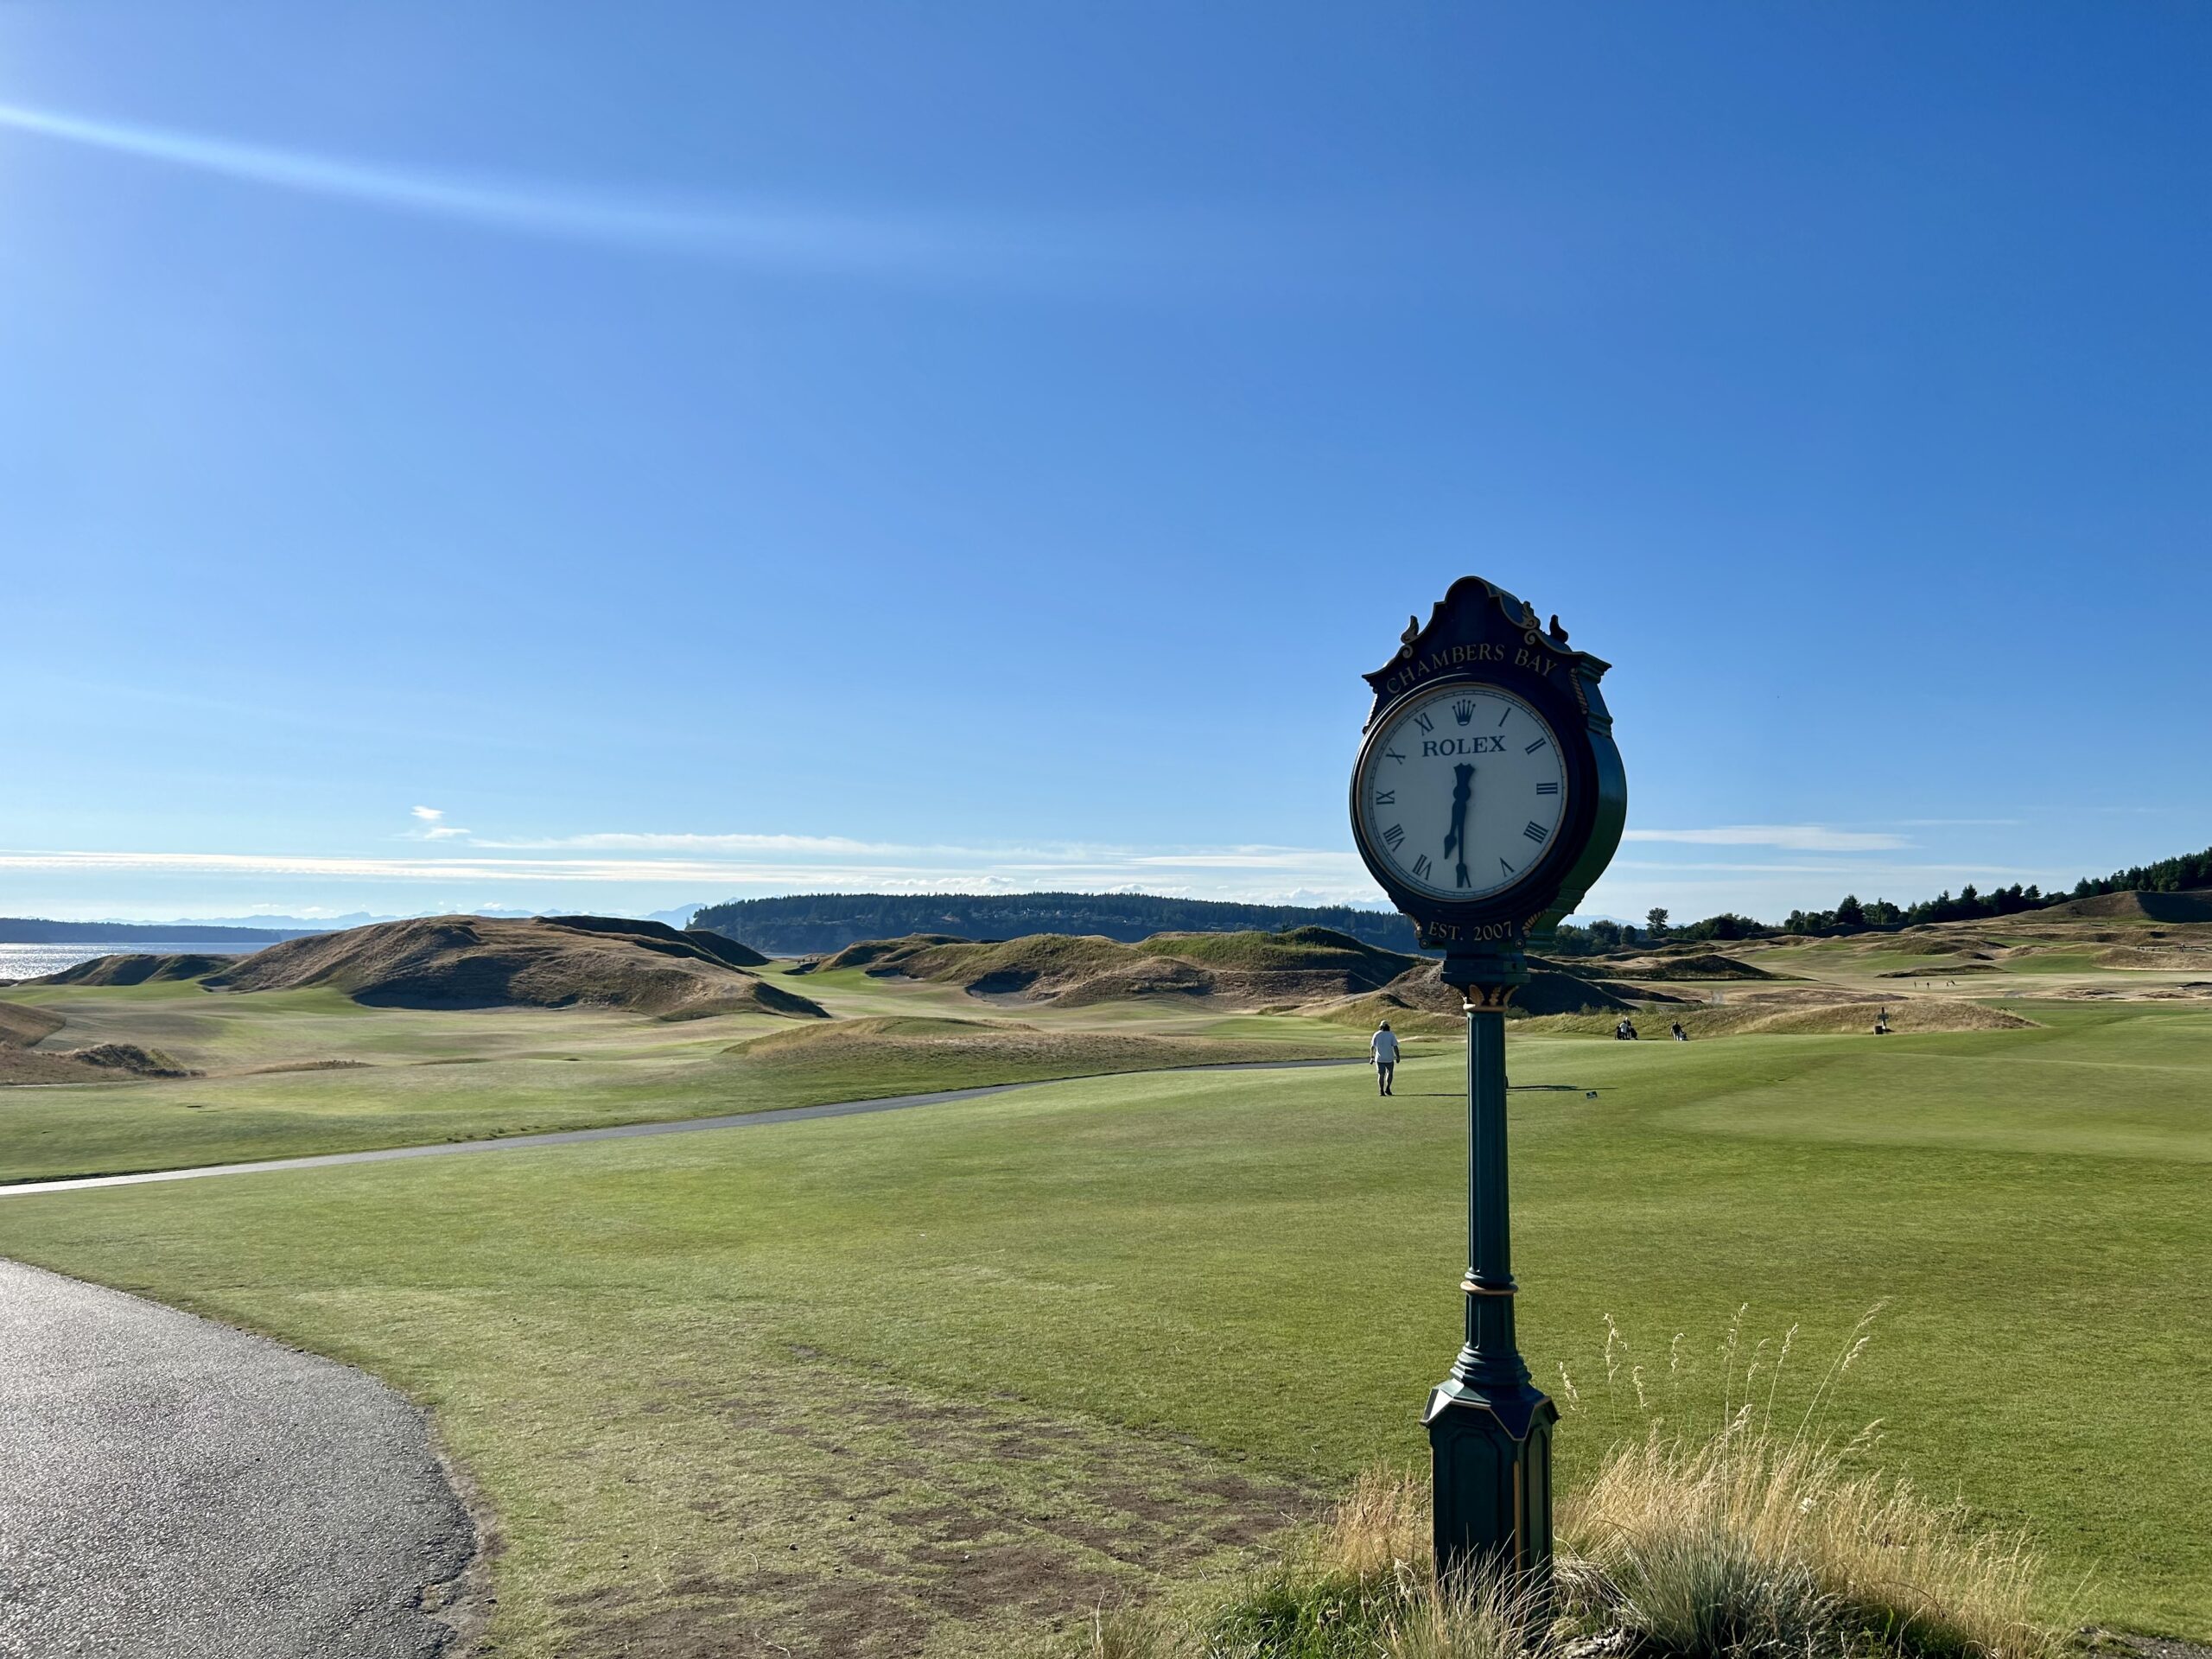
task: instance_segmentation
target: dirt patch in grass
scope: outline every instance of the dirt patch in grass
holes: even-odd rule
[[[601,1586],[561,1599],[562,1653],[581,1659],[649,1654],[682,1659],[757,1653],[884,1659],[918,1652],[991,1653],[993,1631],[1035,1627],[1135,1592],[1157,1575],[1205,1572],[1319,1510],[1315,1496],[1179,1441],[1151,1438],[1090,1421],[1032,1413],[1020,1402],[938,1395],[810,1351],[701,1403],[730,1444],[758,1444],[776,1470],[774,1514],[766,1514],[758,1488],[698,1494],[691,1507],[717,1527],[745,1531],[753,1570],[733,1573],[728,1559],[681,1567],[664,1586]]]

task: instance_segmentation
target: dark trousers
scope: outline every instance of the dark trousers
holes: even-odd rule
[[[1379,1095],[1389,1095],[1392,1093],[1392,1081],[1395,1063],[1377,1061],[1376,1065]]]

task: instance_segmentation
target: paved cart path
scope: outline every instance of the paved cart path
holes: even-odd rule
[[[601,1141],[759,1127],[798,1121],[891,1111],[975,1098],[1085,1078],[1066,1077],[707,1117],[623,1124],[582,1129],[293,1158],[0,1185],[0,1197],[400,1160],[513,1150]],[[1367,1065],[1361,1059],[1311,1059],[1234,1063],[1105,1075],[1134,1077],[1193,1072],[1264,1071]]]
[[[134,1297],[0,1260],[0,1655],[20,1659],[426,1659],[445,1650],[450,1628],[423,1608],[449,1595],[474,1553],[474,1529],[434,1457],[423,1416],[395,1393],[360,1372]]]

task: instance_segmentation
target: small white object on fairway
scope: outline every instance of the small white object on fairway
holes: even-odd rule
[[[429,1659],[447,1649],[451,1627],[423,1609],[452,1592],[475,1553],[474,1527],[438,1465],[421,1413],[362,1372],[136,1298],[0,1259],[0,1655],[66,1659]]]

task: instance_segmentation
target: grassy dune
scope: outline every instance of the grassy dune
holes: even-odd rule
[[[1421,1456],[1415,1408],[1457,1345],[1461,1158],[1456,1055],[1411,1060],[1387,1102],[1356,1071],[1122,1077],[1061,1084],[999,1099],[773,1130],[0,1200],[0,1251],[156,1295],[370,1366],[427,1402],[500,1515],[499,1656],[585,1659],[633,1652],[995,1653],[1008,1626],[1206,1566],[1382,1461]],[[1580,1399],[1560,1440],[1563,1478],[1582,1479],[1616,1438],[1642,1433],[1637,1372],[1657,1404],[1711,1382],[1720,1331],[1745,1301],[1755,1335],[1802,1320],[1798,1351],[1832,1352],[1872,1303],[1888,1303],[1842,1411],[1886,1423],[1881,1460],[1994,1524],[2027,1526],[2055,1562],[2045,1614],[2212,1637],[2212,1538],[2202,1523],[2212,1429],[2200,1349],[2212,1320],[2211,1014],[2178,1007],[2032,1005],[2035,1029],[1889,1037],[1752,1035],[1688,1045],[1514,1036],[1516,1216],[1525,1349],[1547,1382],[1566,1364]],[[1691,1374],[1670,1382],[1669,1344],[1678,1332]],[[1630,1344],[1605,1361],[1605,1315]]]

